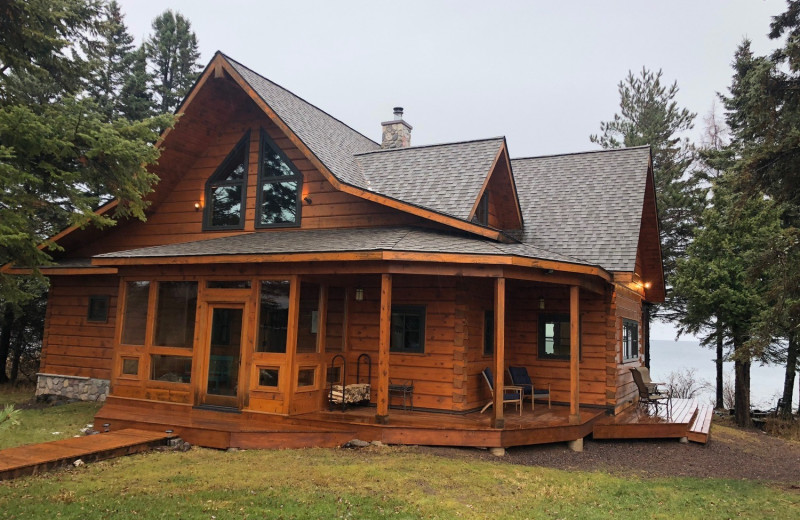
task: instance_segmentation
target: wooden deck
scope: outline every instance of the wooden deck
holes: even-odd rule
[[[634,406],[616,416],[605,417],[595,424],[593,434],[594,439],[626,439],[683,438],[705,444],[708,440],[710,433],[711,420],[713,409],[710,405],[700,405],[695,399],[673,399],[671,409],[669,413],[665,406],[659,406],[658,411],[645,412],[639,406]]]
[[[607,416],[602,409],[581,408],[579,424],[569,424],[569,407],[537,404],[534,412],[527,406],[520,416],[510,405],[506,408],[504,429],[496,429],[491,426],[492,414],[475,412],[461,415],[394,409],[390,409],[388,424],[377,424],[375,407],[352,407],[345,411],[321,411],[291,416],[287,416],[248,411],[232,413],[195,408],[187,405],[111,397],[95,417],[96,424],[109,423],[112,431],[125,428],[134,428],[160,431],[171,430],[188,442],[205,447],[262,449],[340,446],[355,438],[392,444],[502,448],[578,440],[592,434],[598,439],[666,438],[689,438],[697,442],[707,442],[710,419],[694,400],[675,400],[671,416],[645,414],[634,407],[615,417]]]
[[[174,436],[166,433],[131,429],[123,429],[113,432],[22,446],[0,450],[0,480],[6,480],[50,470],[59,467],[70,464],[79,459],[88,462],[137,453],[148,450],[158,445],[163,445],[166,440]]]

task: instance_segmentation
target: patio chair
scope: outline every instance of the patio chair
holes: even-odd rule
[[[505,386],[503,396],[503,406],[507,403],[515,403],[519,410],[519,414],[522,415],[523,395],[523,388],[516,386]],[[488,408],[494,404],[494,382],[492,373],[490,368],[487,367],[481,372],[490,390],[492,398],[482,409],[481,413],[485,412]]]
[[[636,368],[630,368],[635,383],[638,389],[639,395],[639,406],[644,408],[648,413],[651,405],[655,408],[657,414],[659,404],[665,404],[668,418],[671,414],[671,392],[664,393],[651,391],[645,383],[641,372]]]
[[[508,371],[512,384],[523,388],[523,398],[530,397],[532,405],[532,411],[534,408],[534,402],[535,398],[548,398],[548,408],[551,408],[550,384],[547,385],[547,389],[536,389],[530,377],[526,367],[518,366],[509,366]]]
[[[650,376],[649,369],[643,365],[639,367],[633,367],[641,374],[643,381],[648,388],[651,393],[658,393],[658,385],[666,385],[666,383],[660,382],[653,382]]]

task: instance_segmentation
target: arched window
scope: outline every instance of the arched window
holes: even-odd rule
[[[299,226],[301,214],[300,200],[302,188],[302,174],[262,128],[260,143],[260,153],[256,218],[255,227],[284,227]]]
[[[229,154],[206,183],[204,222],[204,229],[243,229],[244,223],[250,132],[248,131]]]

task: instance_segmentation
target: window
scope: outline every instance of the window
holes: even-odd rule
[[[477,223],[487,226],[489,219],[489,195],[486,190],[481,197],[473,220]]]
[[[569,315],[540,315],[539,319],[538,344],[538,355],[540,359],[570,359],[570,319]]]
[[[261,132],[257,198],[256,227],[280,227],[297,226],[300,222],[300,199],[302,179],[302,174],[262,128]]]
[[[623,361],[638,359],[639,350],[638,349],[638,323],[632,320],[624,319],[622,321],[622,337]]]
[[[300,284],[300,294],[296,353],[313,353],[317,352],[317,342],[319,319],[318,307],[320,295],[320,289],[319,285],[304,282]]]
[[[204,220],[204,229],[242,229],[244,223],[250,132],[248,131],[209,179],[206,185]]]
[[[249,290],[251,287],[251,280],[235,280],[231,281],[227,280],[208,280],[205,288],[212,289],[245,289]]]
[[[181,383],[189,383],[191,378],[192,357],[175,356],[151,355],[151,380],[164,382]]]
[[[289,300],[290,282],[286,280],[266,280],[261,282],[258,336],[256,347],[256,352],[286,353]]]
[[[138,376],[139,366],[139,358],[122,358],[122,367],[121,371],[123,375]]]
[[[494,313],[491,309],[484,312],[484,337],[483,356],[491,356],[494,352]]]
[[[93,322],[106,323],[108,316],[109,296],[90,296],[87,314],[87,322]]]
[[[197,282],[158,282],[158,300],[156,316],[154,344],[160,346],[187,348],[191,349],[193,345],[197,300]]]
[[[426,310],[424,306],[392,306],[391,320],[390,351],[400,353],[424,353],[425,313]]]
[[[315,380],[316,370],[313,368],[301,368],[298,372],[297,388],[307,387],[311,387],[315,386]]]
[[[145,345],[145,333],[147,322],[148,302],[150,285],[150,281],[133,281],[126,284],[125,299],[125,308],[123,318],[123,327],[121,341],[122,344],[131,345]]]
[[[263,368],[259,367],[259,372],[258,385],[262,387],[278,387],[279,379],[279,368],[277,367]]]
[[[346,324],[346,292],[344,288],[338,287],[330,287],[328,295],[328,303],[326,315],[326,325],[325,329],[326,333],[325,348],[326,352],[340,352],[344,349],[344,344]]]

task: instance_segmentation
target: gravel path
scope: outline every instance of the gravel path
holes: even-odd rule
[[[786,484],[790,488],[800,490],[800,444],[769,436],[761,432],[714,425],[711,440],[705,445],[692,443],[682,444],[675,440],[587,440],[582,453],[571,452],[564,443],[514,448],[508,449],[505,458],[498,459],[486,453],[473,450],[450,450],[438,448],[428,448],[443,456],[473,456],[488,460],[501,460],[511,464],[549,467],[563,470],[602,471],[623,475],[637,475],[647,477],[666,477],[673,476],[760,480]]]

